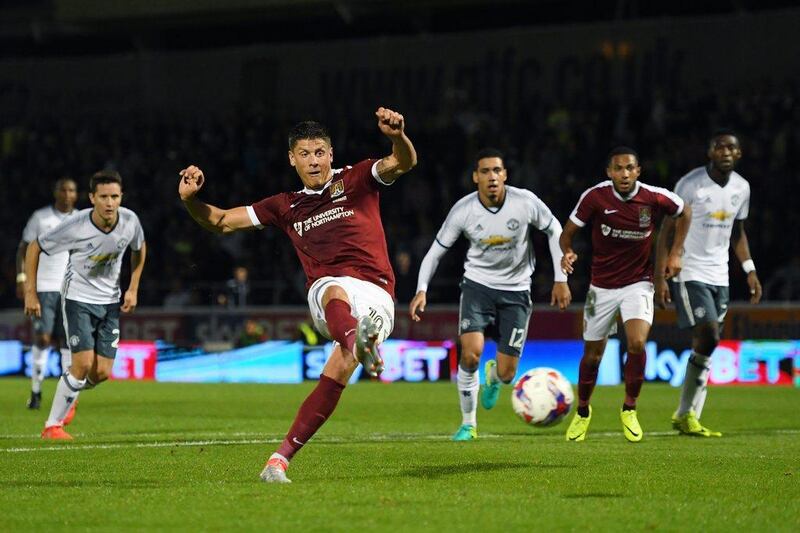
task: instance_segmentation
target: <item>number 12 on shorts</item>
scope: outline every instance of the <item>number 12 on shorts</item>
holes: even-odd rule
[[[510,335],[509,346],[521,350],[525,337],[525,328],[513,328]]]

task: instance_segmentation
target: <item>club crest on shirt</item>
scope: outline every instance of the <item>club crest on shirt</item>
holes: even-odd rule
[[[515,231],[519,228],[519,224],[520,225],[518,220],[512,218],[507,221],[506,225],[508,229],[512,231]]]
[[[734,207],[738,204],[740,199],[738,194],[733,194],[730,198],[731,203]]]
[[[339,180],[331,183],[330,194],[331,198],[338,197],[344,193],[344,186],[343,179]]]
[[[648,206],[644,206],[639,208],[639,226],[644,228],[645,227],[649,227],[651,223],[651,208]]]
[[[604,236],[608,236],[611,231],[611,229],[608,225],[602,224],[601,225],[601,231]]]
[[[301,222],[294,222],[293,225],[294,228],[300,237],[303,235],[303,223]]]

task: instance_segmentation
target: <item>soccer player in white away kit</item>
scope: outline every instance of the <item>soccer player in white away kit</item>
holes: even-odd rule
[[[610,179],[586,190],[581,196],[562,232],[560,243],[563,252],[562,267],[567,274],[572,273],[577,256],[572,248],[572,239],[580,228],[591,222],[592,250],[591,281],[584,308],[584,354],[580,364],[578,390],[578,407],[566,434],[567,441],[585,441],[591,417],[590,398],[596,382],[599,367],[609,335],[616,332],[617,315],[621,314],[627,341],[627,358],[624,369],[625,399],[620,414],[624,437],[631,442],[639,442],[643,435],[636,411],[636,403],[644,380],[645,346],[653,318],[653,266],[651,252],[655,227],[662,217],[671,216],[677,219],[674,242],[665,264],[666,276],[670,277],[680,272],[682,247],[689,226],[691,213],[679,196],[665,189],[638,182],[641,169],[636,152],[629,147],[618,147],[610,152],[606,172]]]
[[[110,376],[119,340],[119,312],[133,312],[137,304],[138,287],[146,256],[144,234],[138,218],[133,211],[120,206],[122,198],[122,180],[118,173],[111,171],[101,171],[91,176],[89,197],[94,208],[82,210],[59,226],[41,236],[28,247],[25,264],[28,279],[25,289],[25,314],[36,317],[42,314],[34,275],[38,267],[39,253],[50,254],[68,251],[69,259],[62,289],[62,309],[68,343],[72,353],[72,363],[59,380],[50,413],[41,438],[71,440],[71,436],[63,429],[63,419],[81,390],[94,387]],[[122,258],[127,247],[131,248],[131,281],[120,306],[120,275]]]
[[[411,320],[420,321],[426,304],[426,290],[441,258],[460,236],[464,235],[470,242],[464,268],[459,311],[459,330],[461,353],[457,377],[457,384],[462,414],[462,424],[452,438],[455,442],[477,439],[476,413],[479,384],[477,370],[484,347],[484,330],[494,322],[499,336],[496,359],[487,362],[485,370],[485,386],[481,394],[481,404],[488,410],[496,405],[501,383],[511,383],[516,373],[531,314],[530,286],[535,263],[531,238],[531,226],[547,234],[555,274],[551,303],[563,310],[569,305],[571,298],[565,275],[560,269],[561,253],[558,243],[562,228],[547,206],[531,191],[506,185],[507,173],[504,167],[502,153],[493,149],[484,149],[477,154],[473,178],[478,190],[464,197],[453,206],[421,264],[418,280],[417,292],[410,305]]]
[[[61,347],[65,341],[61,316],[61,302],[60,291],[69,256],[67,251],[52,255],[40,254],[39,266],[36,274],[38,295],[41,305],[41,316],[32,318],[34,337],[31,349],[31,394],[27,404],[29,409],[39,409],[41,404],[41,386],[44,376],[50,345],[60,347],[62,368],[69,367],[69,348]],[[77,197],[77,190],[75,181],[69,178],[62,178],[56,181],[54,189],[55,204],[36,210],[29,219],[24,229],[17,251],[17,296],[24,300],[24,287],[27,277],[25,273],[25,258],[28,245],[40,236],[75,214],[75,205]]]
[[[760,301],[762,290],[750,252],[744,224],[749,212],[750,184],[733,169],[741,156],[741,148],[735,133],[729,130],[719,130],[711,138],[708,152],[709,166],[696,168],[680,179],[674,190],[692,209],[692,223],[686,240],[683,269],[679,275],[673,278],[668,290],[666,280],[656,274],[656,302],[663,307],[672,295],[678,314],[678,325],[682,328],[692,328],[692,353],[688,361],[679,407],[672,418],[673,427],[685,435],[709,437],[722,435],[702,426],[699,421],[705,402],[711,355],[719,342],[721,328],[728,308],[729,294],[728,263],[731,240],[736,255],[747,275],[752,305]],[[665,220],[658,242],[657,266],[663,260],[673,228],[672,221]]]

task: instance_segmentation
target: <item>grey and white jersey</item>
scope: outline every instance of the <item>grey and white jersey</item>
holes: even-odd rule
[[[464,264],[465,278],[494,289],[516,291],[529,290],[535,266],[535,259],[530,233],[531,227],[548,232],[551,238],[555,235],[555,249],[551,246],[557,281],[567,281],[558,265],[562,255],[557,246],[557,239],[561,232],[561,226],[548,207],[531,191],[506,185],[506,198],[498,210],[490,210],[481,203],[477,191],[465,196],[454,205],[438,233],[434,244],[449,249],[462,234],[471,243]],[[426,290],[433,273],[426,263],[421,268],[418,290]]]
[[[675,191],[692,209],[692,218],[690,228],[684,245],[683,268],[679,276],[681,281],[698,281],[712,285],[729,286],[729,252],[732,229],[736,220],[746,219],[749,213],[750,191],[749,183],[738,173],[732,171],[726,185],[722,187],[713,181],[708,174],[706,167],[700,167],[691,171],[679,180],[675,187]]]
[[[68,299],[91,304],[103,304],[118,303],[120,298],[120,280],[121,264],[125,250],[128,246],[135,251],[140,250],[144,241],[144,233],[137,215],[129,209],[120,206],[117,224],[108,234],[100,230],[91,219],[92,208],[82,210],[75,216],[39,238],[39,245],[44,253],[51,254],[68,251],[69,257],[61,295]]]
[[[37,292],[57,292],[61,290],[69,255],[67,251],[50,255],[40,254],[37,275]],[[74,209],[68,213],[62,213],[52,205],[36,210],[30,217],[23,231],[22,240],[27,243],[35,241],[43,234],[57,226],[63,221],[75,215],[78,211]]]

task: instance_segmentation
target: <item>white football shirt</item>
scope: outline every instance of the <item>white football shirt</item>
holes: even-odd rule
[[[120,206],[118,222],[108,234],[100,230],[91,219],[92,208],[82,210],[65,222],[39,238],[39,244],[45,254],[50,254],[68,251],[69,257],[61,295],[68,299],[93,304],[107,304],[120,302],[120,280],[121,264],[125,250],[128,246],[135,251],[140,250],[144,241],[144,233],[138,218],[134,211]]]
[[[477,191],[465,196],[454,205],[436,236],[436,241],[442,246],[449,249],[463,233],[470,244],[464,265],[465,272],[464,277],[485,286],[500,290],[520,291],[529,290],[535,266],[535,259],[530,233],[531,226],[544,231],[553,223],[554,218],[549,208],[531,191],[506,185],[506,197],[500,209],[493,211],[481,204]],[[562,274],[557,267],[556,276]]]
[[[50,255],[40,253],[37,275],[37,292],[57,292],[61,290],[69,255],[67,251]],[[77,213],[75,209],[67,213],[62,213],[52,205],[36,210],[30,217],[23,231],[22,240],[27,243],[35,241],[43,234],[57,226],[63,221]]]
[[[691,207],[692,213],[691,225],[685,243],[685,252],[683,258],[683,268],[679,276],[681,281],[697,281],[718,286],[729,286],[729,252],[732,229],[735,221],[746,219],[749,211],[750,193],[749,183],[737,172],[732,172],[726,185],[722,187],[713,181],[708,174],[706,167],[700,167],[691,171],[678,181],[674,190]]]

